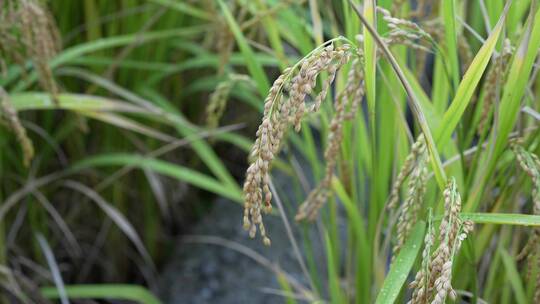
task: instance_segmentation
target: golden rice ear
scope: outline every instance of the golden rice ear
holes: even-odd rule
[[[22,125],[18,117],[17,113],[15,109],[11,103],[9,96],[1,86],[0,88],[0,116],[7,121],[8,126],[12,131],[15,135],[22,149],[23,153],[23,163],[27,168],[30,164],[30,163],[34,156],[34,148],[32,142],[27,135],[26,130]]]
[[[251,163],[246,173],[246,179],[244,185],[244,195],[245,199],[243,220],[245,229],[250,232],[250,236],[254,237],[258,229],[265,243],[270,245],[262,220],[262,213],[271,211],[271,201],[272,195],[269,188],[269,171],[274,157],[279,151],[285,132],[292,126],[299,132],[302,119],[306,110],[314,110],[319,108],[319,104],[328,94],[330,83],[325,81],[322,91],[315,99],[314,106],[306,105],[306,97],[312,93],[315,87],[317,78],[322,72],[328,72],[332,80],[335,72],[355,55],[351,46],[347,44],[335,47],[331,42],[316,49],[292,68],[285,69],[282,75],[278,77],[270,89],[267,98],[265,99],[264,116],[257,132],[257,137],[250,153]],[[336,115],[339,121],[334,121],[332,129],[336,136],[336,140],[340,141],[341,132],[337,129],[345,117],[346,104],[340,100],[336,107]],[[335,165],[331,164],[332,171]],[[332,155],[338,152],[331,152]],[[331,172],[326,174],[331,176]]]
[[[56,103],[59,90],[48,61],[55,57],[60,49],[60,36],[55,22],[49,11],[39,1],[33,0],[22,0],[18,1],[8,0],[4,5],[3,11],[0,15],[0,44],[10,46],[2,48],[2,53],[16,62],[23,65],[27,59],[31,59],[39,75],[39,82],[41,87],[52,95]]]
[[[423,156],[423,155],[427,153],[424,137],[423,135],[420,135],[412,146],[411,151],[408,156],[407,156],[403,165],[393,184],[391,189],[387,207],[389,209],[395,209],[399,200],[399,191],[405,180],[409,176],[416,165]]]
[[[348,75],[344,90],[337,96],[334,102],[335,111],[330,124],[326,150],[324,156],[326,162],[325,175],[319,184],[314,188],[300,207],[295,218],[297,221],[308,220],[312,221],[316,219],[318,212],[326,202],[331,189],[330,189],[332,177],[338,160],[341,144],[343,140],[342,130],[345,121],[353,118],[357,111],[364,95],[363,74],[363,70],[360,64],[360,60],[356,59],[353,63]]]
[[[458,214],[461,212],[461,198],[456,185],[455,179],[451,178],[448,183],[446,188],[443,193],[445,210],[443,218],[439,227],[439,244],[432,254],[430,251],[434,241],[434,234],[431,224],[425,240],[425,248],[423,252],[423,257],[422,268],[417,274],[410,287],[414,289],[412,299],[407,303],[433,303],[444,304],[447,297],[454,298],[455,292],[451,285],[452,279],[452,269],[454,258],[459,251],[462,243],[473,229],[474,225],[472,221],[462,221]]]
[[[428,165],[428,156],[425,148],[421,155],[420,154],[410,175],[407,190],[407,195],[402,205],[399,217],[397,223],[397,242],[393,249],[393,260],[397,255],[403,245],[404,245],[417,221],[418,214],[423,202],[428,176],[427,163]]]
[[[381,7],[377,7],[377,11],[383,15],[383,19],[387,24],[390,30],[385,36],[383,40],[388,45],[393,45],[398,44],[405,45],[413,49],[429,52],[430,50],[431,43],[433,39],[429,33],[421,28],[417,23],[404,19],[393,17],[389,11]]]

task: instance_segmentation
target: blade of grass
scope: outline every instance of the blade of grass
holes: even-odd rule
[[[446,0],[442,2],[441,8],[443,17],[445,33],[444,35],[446,44],[446,49],[449,55],[449,59],[451,68],[451,78],[454,90],[458,87],[459,83],[460,75],[460,69],[458,55],[457,39],[457,35],[455,21],[455,0]]]
[[[532,10],[536,6],[532,6],[528,23],[527,28],[522,36],[520,44],[514,55],[508,74],[507,80],[504,86],[497,117],[497,124],[490,134],[489,146],[491,150],[489,154],[483,158],[476,175],[474,186],[465,206],[465,211],[474,211],[480,202],[485,187],[493,173],[500,157],[506,146],[508,137],[512,131],[516,122],[521,104],[521,100],[524,95],[525,91],[534,62],[540,48],[540,9]]]
[[[64,183],[65,187],[75,190],[85,195],[98,205],[101,210],[113,221],[124,234],[128,237],[144,260],[147,265],[154,269],[156,269],[152,259],[134,227],[123,214],[104,199],[96,192],[92,189],[78,182],[68,180]]]
[[[142,34],[131,34],[100,39],[77,45],[63,51],[50,61],[49,66],[53,69],[63,64],[70,62],[70,60],[79,58],[85,54],[130,44],[136,41],[141,45],[149,42],[176,37],[190,37],[201,33],[205,30],[205,26],[195,26],[178,29],[173,29],[149,32]],[[26,89],[37,80],[37,73],[34,71],[16,85],[12,91],[19,92]],[[23,72],[19,66],[9,70],[7,77],[0,78],[0,85],[5,86],[9,84],[20,76]]]
[[[376,47],[373,36],[369,34],[369,29],[364,26],[363,32],[364,40],[365,76],[366,92],[370,117],[371,121],[375,121],[375,112],[376,90],[376,64],[377,60]],[[375,0],[364,1],[364,18],[373,28],[376,32],[376,27]],[[371,134],[374,134],[373,129]],[[374,122],[372,126],[375,126]]]
[[[121,284],[89,284],[85,285],[70,285],[64,286],[68,297],[74,299],[93,299],[95,300],[100,299],[105,300],[109,299],[133,301],[143,304],[162,304],[152,293],[142,286]],[[39,289],[41,293],[45,298],[52,299],[57,299],[61,296],[55,287],[43,287]]]
[[[331,303],[345,303],[345,296],[342,292],[340,284],[340,278],[337,270],[339,266],[335,265],[334,250],[334,246],[332,245],[332,241],[328,233],[329,232],[325,232],[325,245],[327,257],[327,266],[329,286],[329,291]]]
[[[103,154],[87,158],[72,165],[69,171],[77,171],[91,167],[102,166],[131,166],[143,169],[147,169],[168,176],[178,179],[192,185],[228,198],[237,202],[242,202],[242,195],[240,190],[232,189],[212,178],[195,170],[158,159],[150,158],[134,154]]]
[[[357,249],[356,255],[358,256],[357,260],[356,287],[357,301],[366,303],[369,302],[370,296],[370,284],[371,280],[370,275],[372,272],[371,268],[372,260],[369,247],[369,242],[366,233],[365,223],[363,218],[356,206],[337,177],[335,175],[332,179],[332,188],[345,208],[347,215],[349,224],[352,225],[352,230],[356,239]]]
[[[461,218],[465,219],[470,220],[478,224],[490,224],[507,225],[530,226],[540,226],[540,216],[538,215],[521,214],[511,213],[506,214],[504,213],[460,213]]]
[[[36,236],[38,242],[42,250],[44,256],[51,271],[55,286],[55,287],[58,292],[58,297],[62,304],[69,304],[69,301],[67,297],[67,293],[65,287],[58,265],[54,257],[54,255],[50,247],[45,239],[42,234],[38,233]]]
[[[391,304],[396,301],[401,290],[406,281],[407,278],[421,249],[425,231],[425,223],[421,221],[416,224],[411,233],[411,235],[403,247],[392,265],[388,274],[379,293],[375,303],[380,304]]]
[[[440,127],[436,131],[434,135],[436,144],[438,148],[442,149],[450,138],[452,133],[455,129],[461,119],[464,112],[472,98],[473,94],[476,89],[493,53],[497,42],[502,31],[506,15],[512,1],[508,1],[506,5],[503,13],[497,24],[488,38],[473,60],[458,87],[455,97],[443,117]]]
[[[166,7],[176,11],[190,15],[194,17],[200,18],[205,20],[212,21],[214,17],[210,14],[189,4],[189,3],[175,1],[167,0],[151,0],[149,1]]]
[[[280,68],[283,69],[287,67],[287,59],[281,39],[279,31],[278,21],[274,16],[270,15],[265,15],[262,19],[263,28],[267,33],[269,42],[272,49],[275,53],[278,60],[279,60]],[[257,0],[257,4],[263,11],[267,11],[268,9],[265,2],[261,0]]]
[[[372,188],[376,189],[379,182],[379,157],[377,149],[378,143],[377,133],[376,100],[376,76],[377,50],[375,41],[373,36],[369,34],[369,30],[364,26],[363,32],[364,42],[364,73],[368,110],[370,130],[370,134],[371,160],[372,164],[371,169],[371,177]],[[370,202],[368,228],[370,238],[374,238],[374,233],[381,204],[378,200],[379,195],[377,191],[370,191]],[[376,32],[376,13],[375,11],[376,5],[374,0],[368,0],[364,2],[364,15],[366,20]]]
[[[525,293],[524,287],[518,271],[514,260],[505,249],[501,245],[498,248],[499,253],[501,256],[504,267],[506,271],[507,278],[510,282],[511,285],[514,292],[514,300],[517,302],[515,303],[524,304],[528,303]]]

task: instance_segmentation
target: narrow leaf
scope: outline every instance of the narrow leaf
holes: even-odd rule
[[[481,224],[490,224],[507,225],[530,226],[540,226],[540,215],[516,214],[492,213],[461,213],[460,216],[464,219],[471,220],[476,223]]]
[[[100,299],[107,300],[111,299],[120,300],[135,301],[136,303],[147,304],[161,304],[161,302],[149,291],[142,286],[118,284],[106,284],[92,285],[72,285],[64,286],[68,297],[72,299],[92,299],[96,300]],[[51,299],[58,299],[60,295],[59,291],[54,287],[42,287],[40,290],[41,294],[46,298]]]
[[[465,110],[472,99],[472,96],[477,87],[480,80],[488,64],[502,30],[505,18],[509,9],[511,1],[506,4],[505,9],[493,31],[477,54],[473,60],[459,85],[455,96],[450,106],[444,115],[440,126],[435,133],[435,142],[438,148],[442,149],[446,143],[450,138],[452,133],[458,124]]]
[[[391,266],[390,270],[385,280],[376,300],[376,304],[390,304],[396,301],[401,290],[406,281],[407,278],[421,249],[425,231],[425,223],[421,221],[415,225],[409,238],[398,255],[395,261]]]

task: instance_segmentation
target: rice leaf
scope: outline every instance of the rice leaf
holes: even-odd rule
[[[106,300],[110,299],[132,301],[143,304],[161,304],[157,297],[144,287],[135,285],[119,284],[87,284],[83,285],[69,285],[65,286],[65,290],[68,297],[72,299],[81,299]],[[58,299],[60,295],[59,291],[54,287],[43,287],[39,289],[41,293],[45,298],[52,299]]]
[[[149,1],[172,9],[192,16],[203,19],[208,20],[212,20],[213,16],[210,14],[187,3],[183,2],[167,0],[151,0]]]
[[[324,235],[325,241],[325,246],[327,257],[327,266],[329,286],[329,291],[330,295],[331,303],[345,303],[345,298],[342,292],[340,285],[340,278],[338,274],[337,267],[335,264],[335,258],[333,240],[327,231]]]
[[[103,154],[87,158],[74,164],[69,170],[75,171],[98,166],[132,166],[137,168],[150,170],[185,182],[192,185],[216,194],[221,195],[237,202],[242,202],[242,195],[240,191],[236,189],[232,189],[210,177],[195,170],[168,162],[135,154],[120,154]]]
[[[461,213],[460,215],[463,219],[470,220],[476,223],[481,224],[490,224],[507,225],[530,226],[540,226],[540,215],[534,215],[525,214],[509,213],[508,214],[502,213]]]
[[[496,249],[501,256],[506,273],[508,279],[514,292],[514,297],[515,303],[522,304],[526,304],[528,303],[522,281],[518,272],[515,260],[510,255],[501,245]]]
[[[414,227],[409,238],[406,242],[392,265],[388,274],[379,293],[375,303],[380,304],[390,304],[395,303],[402,288],[406,281],[408,276],[421,249],[424,237],[425,229],[425,223],[420,220]]]
[[[488,64],[502,30],[503,26],[511,1],[506,4],[504,12],[490,35],[473,60],[459,85],[455,96],[448,109],[443,116],[440,127],[435,132],[434,137],[438,148],[442,148],[450,138],[452,133],[455,129],[469,103]]]
[[[446,48],[449,55],[449,58],[451,70],[451,78],[454,89],[458,87],[460,76],[460,69],[458,56],[457,37],[457,32],[455,22],[455,0],[447,0],[442,2],[441,7],[444,22],[445,36]]]
[[[144,260],[146,264],[155,270],[155,266],[151,257],[138,234],[136,230],[126,217],[116,208],[99,195],[96,191],[78,182],[72,181],[66,181],[64,186],[75,190],[85,195],[98,205],[101,210],[109,217],[128,238],[134,245],[137,250]]]

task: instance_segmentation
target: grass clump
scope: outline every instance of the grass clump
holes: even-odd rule
[[[317,151],[307,130],[300,139],[292,137],[295,146],[310,159],[317,178],[315,187],[304,195],[295,217],[299,220],[322,221],[327,233],[325,242],[330,259],[326,267],[335,269],[328,272],[329,298],[362,303],[371,298],[371,293],[380,283],[371,283],[370,275],[385,278],[376,268],[387,264],[384,257],[391,256],[391,265],[404,262],[397,259],[421,220],[426,220],[428,208],[440,212],[439,220],[429,218],[430,226],[426,235],[420,268],[410,286],[413,291],[393,294],[410,303],[442,303],[470,293],[453,288],[452,278],[463,274],[464,270],[454,271],[465,263],[460,249],[466,238],[470,238],[474,225],[462,211],[491,210],[488,206],[479,208],[481,194],[508,188],[509,179],[498,175],[492,183],[488,175],[479,173],[487,167],[484,158],[493,160],[492,147],[484,149],[483,140],[498,141],[497,133],[488,131],[489,126],[498,125],[497,100],[511,88],[502,85],[516,80],[509,73],[509,63],[516,54],[513,45],[518,43],[501,35],[510,3],[500,8],[498,17],[476,53],[469,37],[456,34],[456,27],[443,23],[442,19],[457,22],[455,6],[441,3],[441,18],[435,18],[435,10],[419,4],[427,12],[400,11],[395,3],[390,9],[365,4],[363,13],[352,4],[366,31],[361,35],[351,30],[358,43],[347,42],[354,58],[326,69],[331,56],[316,48],[291,69],[287,69],[277,78],[266,100],[263,117],[252,152],[245,185],[244,228],[254,237],[258,228],[265,244],[270,244],[260,213],[271,213],[270,171],[272,162],[280,156],[280,147],[286,143],[284,135],[291,126],[299,133],[303,114],[319,111],[320,120],[310,126],[320,127],[326,137],[323,169],[318,163]],[[403,109],[412,111],[415,119],[412,125],[422,131],[410,147],[393,155],[403,160],[393,162],[388,150],[404,144],[396,138],[405,137],[405,147],[416,132],[399,129],[411,127],[411,122],[404,120]],[[520,164],[531,177],[534,190],[536,185],[534,158],[508,141],[505,150],[514,150]],[[346,242],[347,250],[335,245],[340,242],[336,228],[339,224],[340,200],[344,205],[347,218],[362,222],[349,225]],[[479,254],[472,263],[483,261],[489,238],[494,234],[492,226],[485,226],[479,233],[484,242],[466,250],[469,255],[471,250]],[[365,90],[369,91],[374,80],[377,91],[376,108],[382,114],[373,114],[374,106],[368,93],[368,121],[358,113],[366,110],[361,106]],[[403,86],[410,100],[409,108],[396,101],[397,92],[385,93],[394,85]],[[340,259],[335,256],[345,250],[345,267],[358,267],[339,275]],[[437,191],[431,183],[434,175],[445,202],[440,206],[436,203]],[[516,258],[529,254],[529,250],[538,240],[534,236]],[[486,271],[480,280],[489,286],[498,280]],[[389,169],[401,162],[400,169],[392,184]],[[457,284],[460,289],[477,285],[474,278]],[[335,287],[342,274],[345,286],[345,296]],[[492,211],[509,208],[508,204],[499,201]],[[375,54],[367,54],[366,46],[376,42]],[[430,85],[421,82],[429,71],[433,73]],[[323,99],[334,100],[333,107],[321,107]],[[487,219],[490,224],[504,224],[494,216]],[[440,221],[437,240],[432,225]],[[411,269],[389,268],[396,269],[405,277]],[[394,129],[380,132],[387,123],[391,123]],[[328,72],[316,85],[316,80],[321,71]],[[465,201],[457,190],[459,184],[464,189]],[[504,170],[506,163],[502,159],[496,170]],[[464,24],[474,37],[478,34],[469,25]],[[378,66],[378,72],[369,67],[374,60]],[[405,185],[405,194],[400,205],[401,188]],[[526,119],[522,122],[532,126],[537,122]],[[376,12],[383,18],[378,20],[369,14]],[[472,158],[465,156],[466,149],[471,149]],[[356,158],[365,160],[356,163],[348,158]],[[414,22],[409,16],[423,16]],[[304,101],[310,94],[313,104]],[[532,132],[530,142],[538,142]],[[536,14],[534,5],[528,17]],[[531,38],[525,31],[521,39]],[[391,65],[385,65],[384,57],[390,60]],[[512,286],[519,286],[514,276]],[[383,29],[380,35],[374,25]],[[406,252],[404,256],[412,258],[412,253]],[[473,214],[470,218],[479,218],[480,214]],[[528,57],[535,57],[537,53],[531,52]],[[395,280],[392,273],[385,277]],[[366,196],[370,196],[369,203],[364,202]],[[370,150],[372,155],[361,156]],[[298,75],[292,75],[298,66]],[[342,38],[329,40],[334,43]],[[320,209],[327,212],[320,216]]]

